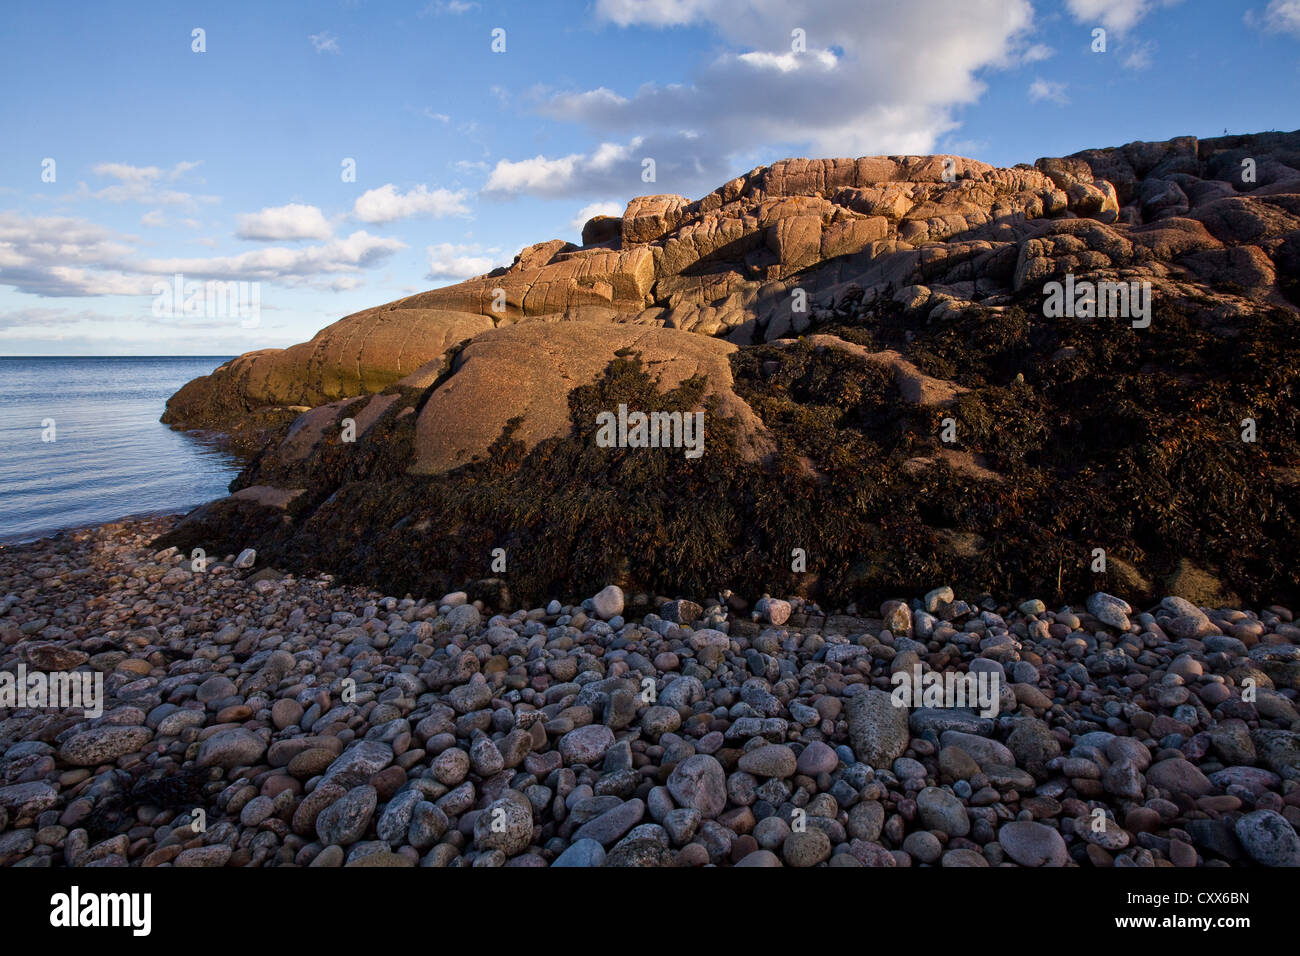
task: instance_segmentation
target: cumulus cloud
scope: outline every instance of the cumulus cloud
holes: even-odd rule
[[[597,216],[621,216],[625,210],[625,204],[611,201],[607,202],[597,202],[589,204],[580,209],[569,224],[573,230],[580,232],[589,220]]]
[[[1271,0],[1261,15],[1253,9],[1247,11],[1245,17],[1247,24],[1270,33],[1288,33],[1300,39],[1300,0]]]
[[[429,262],[429,271],[426,277],[431,280],[457,281],[478,276],[490,271],[500,264],[495,256],[500,251],[495,248],[484,249],[475,244],[463,244],[441,243],[427,247]]]
[[[423,183],[405,193],[399,193],[395,184],[388,184],[366,192],[354,202],[353,216],[367,223],[381,224],[417,215],[426,215],[436,218],[468,214],[464,191],[452,191],[442,188],[430,190]]]
[[[71,217],[26,217],[14,212],[0,212],[0,282],[23,292],[51,296],[134,294],[148,291],[148,281],[126,275],[124,264],[132,252],[132,237],[124,236],[84,219]]]
[[[636,179],[640,180],[644,164],[634,154],[644,141],[639,136],[624,144],[603,143],[589,155],[577,153],[551,159],[542,155],[515,162],[501,159],[492,171],[484,188],[487,195],[527,192],[545,196],[563,196],[571,194],[575,187],[590,189],[594,183],[604,181],[616,185],[623,182],[632,168],[636,170]]]
[[[1062,82],[1049,81],[1042,78],[1037,78],[1029,85],[1028,94],[1031,101],[1036,102],[1047,101],[1062,105],[1068,104],[1069,100],[1066,94],[1066,84]]]
[[[303,239],[328,239],[332,234],[332,229],[319,208],[315,206],[293,203],[277,207],[267,207],[256,213],[242,214],[237,217],[237,238],[264,241],[277,241]]]
[[[591,197],[656,192],[697,193],[738,172],[737,165],[758,154],[767,162],[789,155],[850,156],[884,153],[926,153],[956,125],[955,110],[983,94],[982,72],[1045,56],[1045,49],[1029,45],[1034,13],[1030,0],[914,0],[908,3],[866,5],[857,0],[795,0],[758,4],[741,0],[597,0],[596,16],[618,27],[709,26],[720,38],[719,50],[679,82],[646,84],[629,93],[600,88],[552,93],[536,104],[542,115],[583,126],[601,146],[592,151],[500,160],[488,178],[485,193]],[[655,159],[657,186],[642,180],[644,158]],[[806,51],[796,51],[792,30],[802,29]],[[924,43],[900,42],[907,37],[924,38]]]
[[[1126,33],[1156,8],[1174,6],[1182,0],[1067,0],[1067,7],[1077,23],[1099,24],[1107,29],[1120,34]]]

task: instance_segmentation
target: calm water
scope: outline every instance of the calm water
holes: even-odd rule
[[[168,397],[187,381],[210,372],[227,359],[215,357],[0,358],[0,540],[30,539],[54,530],[110,521],[134,514],[180,511],[227,493],[227,486],[240,468],[237,459],[201,439],[169,428],[158,421]],[[54,419],[54,442],[43,441],[44,420]]]

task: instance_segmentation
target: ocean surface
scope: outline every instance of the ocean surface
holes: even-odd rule
[[[223,494],[241,466],[239,460],[200,436],[173,430],[159,422],[167,398],[189,380],[208,373],[227,360],[223,357],[126,357],[0,358],[0,541],[31,540],[56,530],[106,522],[132,515],[182,511]]]

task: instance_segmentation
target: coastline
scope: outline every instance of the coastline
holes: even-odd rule
[[[1287,608],[1206,611],[1172,598],[1146,612],[1107,598],[1052,613],[1031,599],[1016,607],[975,608],[943,589],[851,616],[769,599],[754,614],[678,600],[633,618],[636,599],[611,586],[585,602],[496,615],[455,592],[437,601],[405,599],[315,576],[300,578],[214,554],[200,576],[178,554],[152,551],[148,544],[177,520],[175,515],[128,519],[0,549],[0,669],[102,674],[105,713],[89,721],[69,709],[0,710],[0,865],[261,865],[518,866],[583,865],[907,866],[1070,865],[1099,866],[1298,865],[1300,850],[1284,831],[1300,822],[1300,635]],[[892,674],[924,667],[932,672],[998,675],[997,716],[953,706],[894,707]]]
[[[0,534],[0,550],[25,545],[36,544],[44,540],[60,539],[70,535],[91,534],[106,528],[124,526],[136,523],[159,519],[169,519],[178,520],[193,510],[193,506],[189,508],[172,508],[152,509],[131,513],[110,521],[82,524],[47,529],[31,532],[18,532],[10,534]]]

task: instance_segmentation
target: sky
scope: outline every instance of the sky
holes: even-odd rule
[[[1005,165],[1130,141],[1300,128],[1300,0],[554,0],[505,3],[482,0],[325,0],[310,4],[259,2],[88,4],[8,4],[0,30],[0,355],[231,355],[303,341],[343,315],[508,265],[523,246],[556,237],[580,243],[581,226],[592,214],[619,214],[632,196],[671,192],[697,198],[736,175],[783,158],[944,153]],[[229,300],[190,295],[209,280],[243,283]]]

